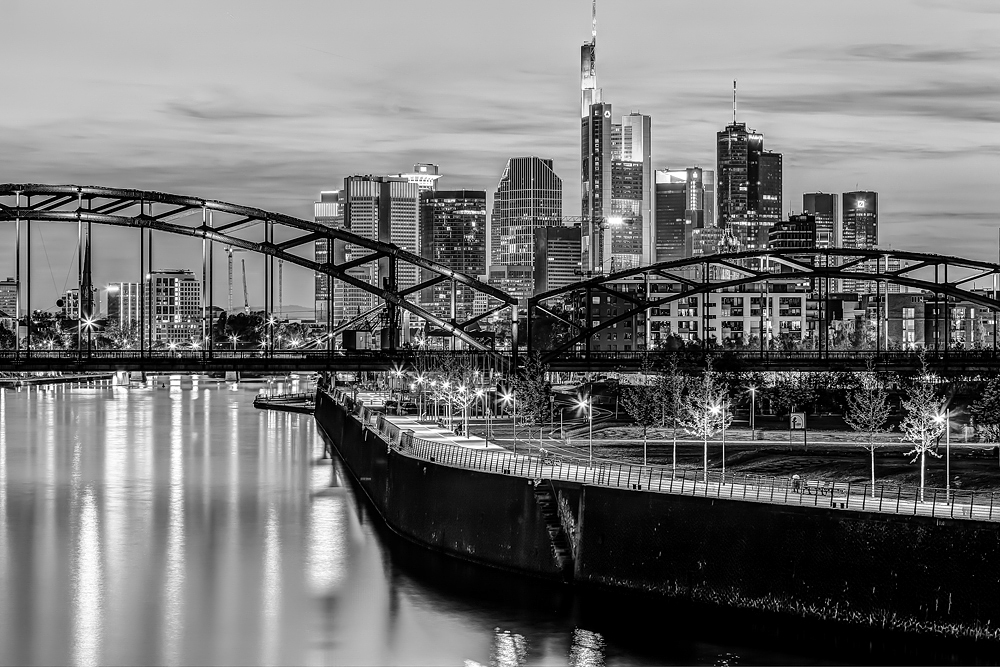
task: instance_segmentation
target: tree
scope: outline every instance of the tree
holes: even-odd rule
[[[974,402],[971,411],[974,418],[977,431],[984,442],[1000,442],[1000,377],[993,377],[984,388],[978,400]]]
[[[708,450],[708,439],[732,421],[732,411],[723,408],[727,397],[726,392],[717,379],[710,363],[700,382],[696,381],[692,382],[686,394],[679,422],[684,429],[693,436],[701,437],[704,442],[704,457],[703,470],[705,479],[707,483]]]
[[[643,441],[643,464],[647,465],[648,428],[660,420],[661,407],[658,403],[659,388],[652,376],[653,372],[652,363],[647,355],[643,360],[640,369],[640,384],[628,386],[623,390],[622,402],[626,411],[642,429]]]
[[[534,424],[539,426],[539,447],[541,444],[542,426],[551,409],[549,397],[552,392],[550,382],[546,379],[548,366],[541,361],[540,354],[536,351],[527,356],[522,367],[516,370],[512,383],[518,413],[524,422],[529,424],[529,442],[530,440],[530,425]]]
[[[775,375],[772,386],[767,389],[767,394],[772,408],[777,416],[787,415],[799,408],[803,408],[816,399],[816,391],[809,379],[800,373],[781,373]]]
[[[7,327],[6,323],[0,323],[0,349],[10,350],[16,348],[16,334]]]
[[[871,453],[871,495],[875,497],[875,450],[883,445],[875,441],[875,435],[886,431],[886,424],[889,418],[890,409],[886,387],[875,371],[873,362],[869,359],[866,373],[862,376],[859,388],[851,392],[848,397],[848,408],[844,419],[855,431],[867,434],[867,440],[860,445]]]
[[[906,414],[900,426],[903,436],[903,440],[913,443],[913,449],[905,454],[914,456],[910,463],[920,460],[920,501],[924,500],[925,474],[925,459],[928,452],[939,459],[941,457],[932,449],[945,428],[945,423],[941,416],[943,409],[943,402],[938,398],[932,375],[928,372],[925,356],[920,354],[921,371],[911,382],[902,406]]]
[[[670,357],[666,367],[662,373],[657,379],[657,401],[660,411],[661,426],[665,425],[666,419],[671,419],[673,428],[672,461],[672,479],[676,475],[677,434],[678,422],[684,409],[685,394],[688,383],[688,379],[683,373],[680,366],[679,354],[675,351]]]

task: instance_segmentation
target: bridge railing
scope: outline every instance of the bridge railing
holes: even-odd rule
[[[891,514],[997,522],[1000,518],[1000,500],[994,492],[924,488],[907,485],[855,483],[789,476],[777,476],[709,471],[707,477],[699,470],[685,469],[674,471],[668,466],[643,465],[603,460],[594,461],[544,452],[532,454],[514,453],[508,450],[471,448],[414,437],[411,431],[403,431],[384,416],[337,388],[330,395],[380,435],[394,449],[408,456],[446,465],[499,474],[506,474],[532,479],[549,479],[640,491],[785,505],[794,505]]]

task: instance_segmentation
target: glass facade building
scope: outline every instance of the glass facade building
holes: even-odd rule
[[[486,260],[487,196],[484,190],[466,190],[436,191],[431,190],[421,193],[420,224],[421,255],[461,273],[473,276],[486,276]],[[420,303],[433,314],[447,320],[451,318],[451,281],[445,281],[420,291]],[[456,284],[455,315],[460,320],[472,317],[476,291],[466,286]],[[431,279],[435,274],[423,269],[420,281]]]

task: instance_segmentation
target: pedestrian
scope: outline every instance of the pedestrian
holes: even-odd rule
[[[800,477],[797,473],[792,476],[792,482],[793,492],[800,493],[801,486],[801,482]]]

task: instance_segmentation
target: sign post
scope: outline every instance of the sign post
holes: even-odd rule
[[[807,437],[806,414],[803,412],[792,412],[790,416],[790,431],[800,430],[803,432],[804,446],[807,450],[808,444]]]

